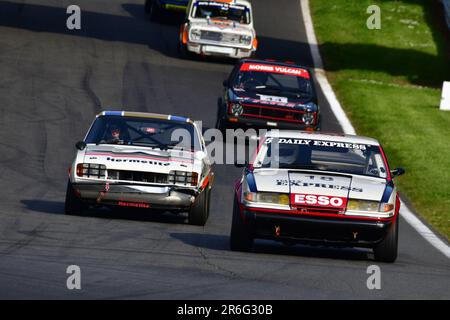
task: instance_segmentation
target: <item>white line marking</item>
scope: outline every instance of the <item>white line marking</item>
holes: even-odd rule
[[[309,0],[299,0],[300,2],[302,16],[305,24],[306,34],[315,68],[316,78],[324,94],[330,105],[332,111],[336,117],[345,134],[357,134],[349,119],[345,113],[334,92],[326,76],[319,50],[318,43],[313,26],[312,19],[310,11]],[[450,247],[435,234],[421,221],[416,217],[403,201],[401,201],[401,208],[400,212],[403,218],[425,239],[433,246],[448,258],[450,258]]]

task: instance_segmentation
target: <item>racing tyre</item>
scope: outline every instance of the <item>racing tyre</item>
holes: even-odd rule
[[[399,218],[397,217],[394,221],[394,223],[388,231],[386,236],[379,244],[374,247],[374,256],[376,261],[385,262],[393,262],[396,260],[398,251],[398,238]]]
[[[155,21],[156,22],[159,20],[161,12],[159,11],[161,11],[159,7],[155,2],[155,0],[146,0],[145,7],[145,11],[149,14],[150,18],[151,21]]]
[[[225,139],[226,129],[226,123],[224,119],[224,109],[222,101],[222,98],[219,98],[218,101],[218,108],[216,124],[216,129],[220,130],[222,133],[224,139]]]
[[[252,250],[254,240],[253,238],[246,229],[241,218],[237,201],[235,199],[233,209],[232,223],[230,235],[230,249],[234,251],[242,251],[247,252]]]
[[[67,215],[81,215],[86,208],[86,205],[75,195],[75,191],[72,185],[69,180],[67,187],[64,212]]]
[[[150,5],[151,7],[151,0],[146,0],[145,3],[144,8],[146,13],[149,14],[151,10]]]
[[[209,187],[207,187],[204,191],[200,193],[191,207],[188,218],[189,224],[194,225],[203,226],[205,225],[209,215]]]

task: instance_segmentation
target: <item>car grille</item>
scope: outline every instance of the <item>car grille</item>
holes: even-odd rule
[[[243,104],[243,110],[242,117],[248,117],[259,118],[271,120],[279,120],[283,121],[299,123],[303,123],[302,118],[304,111],[296,110],[288,110],[278,107],[269,107],[247,104]]]
[[[237,34],[230,33],[226,33],[211,31],[202,30],[200,39],[202,40],[218,42],[224,43],[235,44],[239,44],[240,42],[239,43],[240,36]]]
[[[114,180],[131,181],[138,182],[153,183],[168,184],[168,176],[167,174],[148,172],[135,171],[119,170],[108,170],[108,179]]]

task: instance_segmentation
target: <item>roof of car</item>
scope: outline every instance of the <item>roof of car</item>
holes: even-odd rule
[[[152,113],[139,112],[121,111],[103,111],[97,115],[97,117],[102,116],[121,116],[126,117],[143,118],[147,118],[160,119],[173,121],[184,122],[192,122],[189,118],[178,116],[162,114]]]
[[[265,137],[291,138],[292,139],[306,139],[327,141],[340,142],[352,143],[372,145],[379,146],[380,144],[376,139],[368,137],[362,136],[342,134],[332,133],[320,133],[304,131],[294,130],[271,130],[273,131],[268,131]]]
[[[240,62],[243,63],[247,62],[251,63],[255,63],[271,65],[276,65],[289,67],[293,67],[305,69],[310,71],[310,68],[297,63],[294,61],[281,61],[273,59],[249,59],[245,58],[247,59],[241,59]]]

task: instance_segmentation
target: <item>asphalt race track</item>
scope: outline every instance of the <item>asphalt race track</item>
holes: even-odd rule
[[[222,90],[222,83],[233,66],[229,61],[205,60],[185,61],[177,57],[179,19],[170,19],[164,24],[152,24],[144,13],[143,0],[77,0],[82,10],[82,28],[79,32],[66,30],[66,9],[71,1],[49,0],[0,1],[0,298],[210,299],[295,299],[450,298],[450,261],[430,245],[403,220],[400,225],[399,256],[395,264],[378,264],[382,272],[382,290],[368,290],[366,268],[375,263],[371,252],[361,249],[341,249],[301,246],[286,247],[273,242],[257,241],[254,253],[231,252],[228,245],[232,208],[233,185],[242,170],[230,165],[215,166],[216,180],[212,195],[211,215],[204,228],[187,225],[183,216],[166,215],[154,216],[145,212],[96,210],[85,216],[64,216],[63,211],[68,167],[75,152],[74,143],[83,138],[96,113],[103,109],[147,111],[181,115],[204,121],[204,127],[214,127],[218,100]],[[298,0],[254,0],[255,21],[260,43],[259,57],[295,60],[310,66],[312,62],[307,43]],[[81,266],[82,290],[68,290],[66,268],[73,264]],[[339,131],[340,127],[321,95],[324,131]]]

